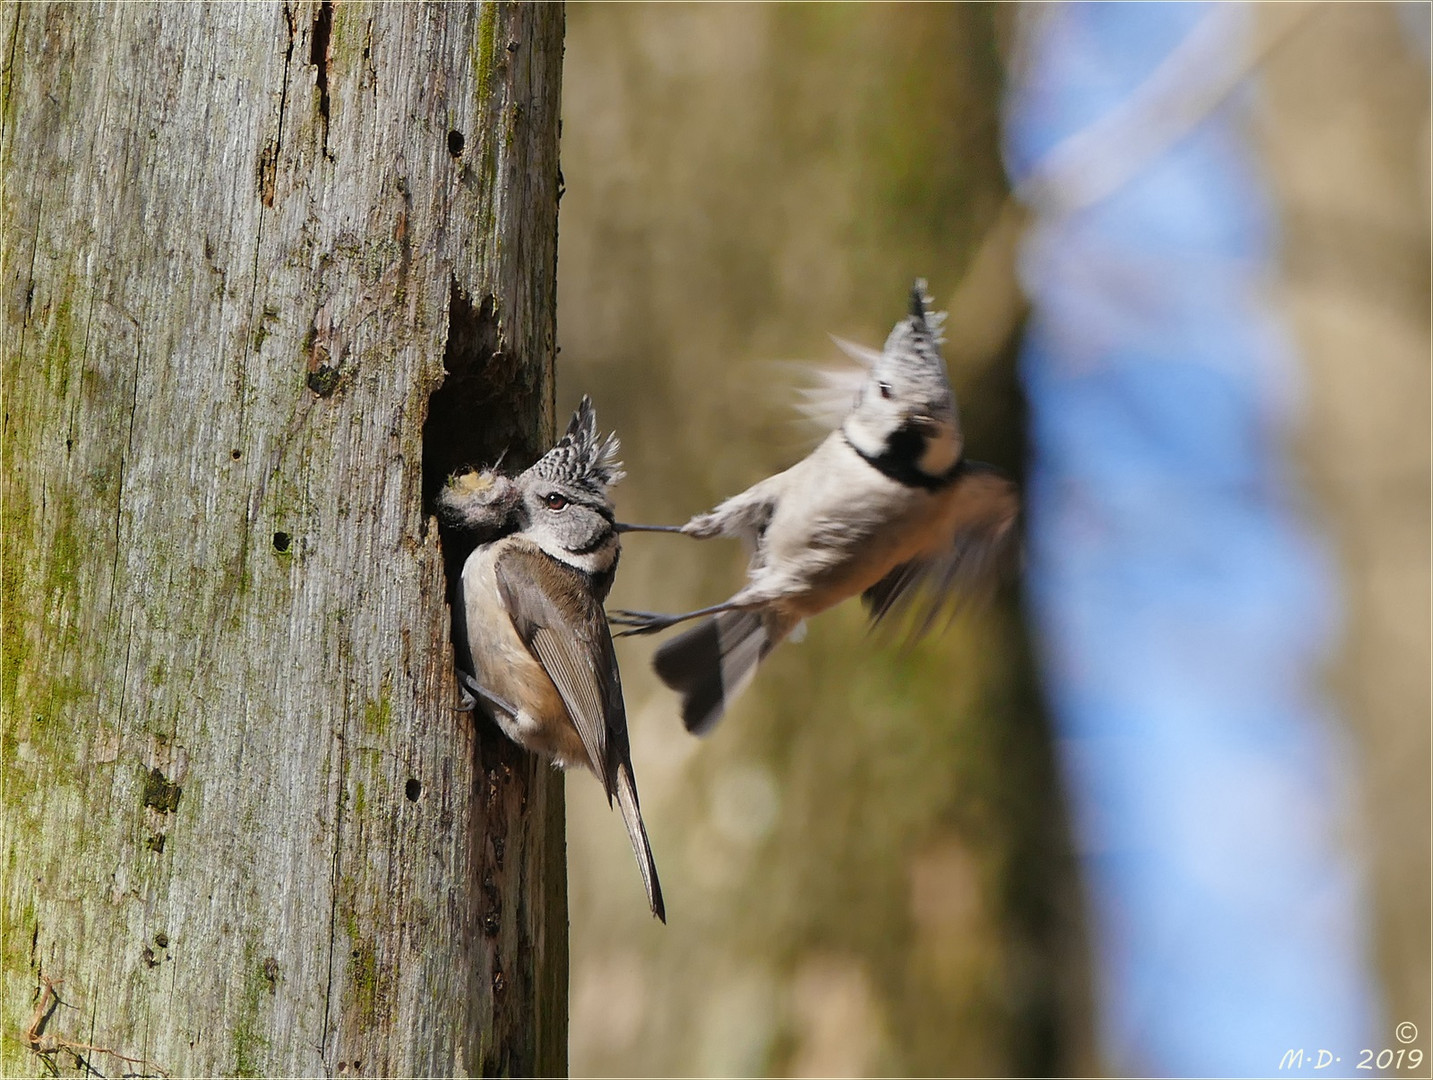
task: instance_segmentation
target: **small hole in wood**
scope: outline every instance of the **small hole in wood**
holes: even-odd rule
[[[449,132],[447,138],[447,142],[449,153],[455,158],[459,157],[463,151],[465,143],[465,138],[462,132],[455,129]]]
[[[422,783],[416,778],[411,777],[406,781],[405,788],[405,794],[407,799],[411,802],[416,802],[420,798],[422,791]]]
[[[242,453],[240,449],[235,449],[231,451],[231,458],[236,461],[241,459]]]
[[[291,543],[291,536],[287,533],[282,531],[278,531],[273,534],[273,546],[276,551],[280,552],[284,552],[288,551]]]

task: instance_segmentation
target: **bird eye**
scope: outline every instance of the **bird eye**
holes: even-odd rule
[[[889,400],[892,396],[892,388],[890,384],[886,382],[880,382],[878,385],[878,389],[882,398]]]
[[[550,510],[559,511],[565,508],[568,504],[568,500],[560,494],[556,493],[549,493],[544,499],[546,505]]]

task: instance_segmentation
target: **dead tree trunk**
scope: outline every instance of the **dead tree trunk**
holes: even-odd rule
[[[566,887],[561,777],[456,711],[443,550],[426,501],[448,470],[510,448],[509,462],[532,456],[552,435],[559,90],[564,15],[560,6],[323,3],[83,6],[11,4],[0,10],[3,323],[3,967],[0,971],[0,1074],[92,1068],[101,1073],[286,1075],[564,1073],[566,1058]]]

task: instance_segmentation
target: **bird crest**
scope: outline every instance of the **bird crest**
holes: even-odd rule
[[[605,497],[607,488],[621,481],[626,476],[617,457],[621,445],[614,432],[601,439],[597,434],[595,411],[589,398],[584,396],[573,414],[566,431],[556,444],[528,470],[532,475],[559,483],[587,489],[596,495]]]
[[[917,279],[912,287],[908,317],[897,323],[888,337],[883,350],[886,355],[915,361],[938,370],[943,379],[945,376],[945,367],[940,348],[944,341],[943,327],[948,313],[931,311],[931,301],[925,279]]]

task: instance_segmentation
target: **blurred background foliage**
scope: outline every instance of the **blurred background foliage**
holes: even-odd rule
[[[1012,592],[915,649],[867,632],[859,604],[849,603],[813,621],[806,641],[781,646],[713,736],[698,742],[682,730],[674,697],[649,672],[650,641],[636,638],[620,646],[638,782],[668,900],[670,926],[655,925],[644,910],[623,832],[593,785],[569,784],[572,938],[572,1069],[575,1074],[965,1074],[1060,1071],[1072,928],[1070,860],[1046,729]],[[616,493],[622,519],[678,523],[802,456],[816,438],[792,419],[795,382],[780,360],[838,361],[828,331],[877,347],[903,312],[910,281],[925,275],[940,307],[948,307],[973,265],[987,268],[961,297],[980,317],[951,316],[948,356],[972,455],[1018,473],[1022,446],[1010,334],[1019,313],[1009,270],[1012,230],[998,145],[1001,77],[999,12],[986,6],[571,6],[564,83],[563,197],[559,255],[560,409],[586,391],[621,437],[630,478]],[[675,611],[725,598],[743,577],[745,553],[733,542],[630,536],[610,605]]]
[[[650,640],[619,644],[639,787],[668,901],[669,927],[649,919],[622,827],[592,783],[568,784],[572,938],[571,1068],[574,1075],[1076,1075],[1095,1071],[1075,862],[1016,586],[988,609],[963,615],[947,633],[910,649],[868,631],[853,602],[815,619],[805,642],[783,644],[711,738],[696,741],[681,729],[676,700],[649,672]],[[622,520],[677,523],[798,459],[815,440],[793,420],[794,381],[780,360],[834,361],[828,332],[877,346],[900,314],[910,280],[925,275],[939,306],[951,308],[947,354],[972,456],[1020,474],[1024,440],[1013,356],[1022,310],[1013,270],[1018,229],[998,151],[1002,79],[1014,9],[983,5],[577,5],[568,8],[559,271],[560,414],[586,392],[622,438],[630,479],[615,493]],[[1427,82],[1390,12],[1348,7],[1313,21],[1270,57],[1265,153],[1290,225],[1288,311],[1310,358],[1310,437],[1302,459],[1343,556],[1350,631],[1334,681],[1367,753],[1382,965],[1396,1019],[1428,1015],[1428,471]],[[746,558],[736,543],[631,536],[610,606],[676,610],[724,599],[742,578]]]

